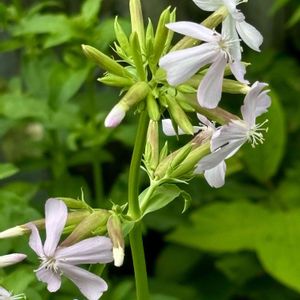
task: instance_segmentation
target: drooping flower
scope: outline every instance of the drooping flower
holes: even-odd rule
[[[241,147],[241,146],[247,142],[251,143],[252,147],[264,142],[263,132],[268,130],[262,126],[269,120],[267,120],[260,124],[256,124],[256,118],[267,111],[267,110],[271,104],[271,99],[267,94],[270,90],[262,90],[268,85],[264,83],[255,82],[246,96],[244,100],[244,103],[241,108],[243,120],[233,120],[229,123],[217,129],[212,136],[211,143],[211,153],[199,161],[195,172],[199,173],[205,171],[213,169],[226,159],[234,155]],[[220,180],[220,177],[224,178],[226,169],[222,170],[220,168],[219,173],[215,173],[216,179],[214,180]]]
[[[70,279],[79,289],[84,296],[89,300],[98,300],[107,289],[107,285],[104,280],[97,276],[75,265],[84,264],[109,263],[113,261],[111,240],[107,237],[99,236],[86,239],[67,247],[58,246],[59,241],[67,219],[67,208],[63,201],[55,199],[48,199],[45,205],[45,216],[46,238],[43,246],[37,227],[33,224],[29,222],[28,226],[31,230],[31,234],[29,242],[30,246],[40,258],[41,262],[40,267],[35,271],[38,280],[47,283],[47,287],[50,292],[55,292],[61,287],[61,274]]]
[[[204,171],[204,176],[207,181],[211,186],[216,188],[220,187],[224,184],[226,167],[224,160],[217,165],[213,168]],[[204,116],[200,114],[196,114],[200,122],[199,126],[194,126],[194,132],[196,133],[200,131],[205,131],[206,135],[211,137],[217,129],[216,130],[215,124],[211,122]],[[162,124],[163,132],[168,136],[173,136],[177,134],[174,128],[170,119],[163,119]],[[178,134],[184,134],[184,132],[178,127]]]
[[[12,253],[14,254],[3,255],[5,256],[0,256],[0,268],[3,267],[9,266],[17,263],[22,261],[23,260],[27,257],[25,254],[17,253]]]
[[[159,64],[167,73],[167,79],[170,84],[175,86],[186,81],[194,75],[201,68],[207,65],[211,64],[207,72],[201,82],[198,88],[197,95],[198,101],[201,106],[208,108],[215,108],[218,104],[221,98],[222,92],[222,86],[225,68],[228,62],[235,79],[243,83],[249,84],[244,78],[245,72],[245,68],[237,55],[238,51],[235,49],[236,45],[235,40],[228,39],[223,32],[221,34],[202,25],[191,22],[177,22],[166,25],[171,30],[179,33],[205,42],[200,45],[186,49],[171,52],[161,58]]]
[[[208,11],[215,11],[220,7],[224,5],[228,9],[229,15],[225,19],[222,25],[223,26],[222,30],[228,38],[235,40],[239,45],[238,36],[251,48],[256,51],[260,51],[259,48],[263,42],[263,38],[259,31],[254,27],[245,21],[245,17],[243,13],[235,7],[240,4],[248,1],[234,0],[192,0],[196,5],[203,10]]]
[[[7,290],[0,286],[0,300],[17,300],[26,299],[26,296],[23,294],[14,295],[10,292],[7,291]]]

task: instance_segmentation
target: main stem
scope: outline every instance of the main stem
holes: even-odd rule
[[[139,188],[139,176],[141,161],[145,146],[148,124],[148,114],[146,110],[141,113],[137,131],[133,153],[129,171],[128,192],[128,198],[129,206],[128,215],[135,220],[140,217],[140,208],[138,200]],[[129,235],[134,269],[135,276],[137,300],[149,300],[149,294],[148,281],[142,236],[141,222],[137,222]]]

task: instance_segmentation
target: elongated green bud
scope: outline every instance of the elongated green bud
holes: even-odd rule
[[[122,77],[131,77],[131,75],[127,70],[114,60],[105,54],[93,47],[88,45],[82,45],[83,52],[84,52],[86,56],[95,62],[101,68],[111,73],[118,75]]]
[[[131,52],[135,67],[136,67],[137,73],[139,77],[142,81],[146,80],[146,74],[145,69],[143,63],[142,53],[138,37],[136,32],[133,32],[130,37],[130,40]]]
[[[150,119],[154,121],[159,121],[160,119],[161,114],[159,108],[158,104],[156,100],[152,94],[153,93],[149,93],[147,97],[147,109],[149,116]]]
[[[168,110],[175,121],[179,127],[180,128],[187,134],[189,134],[193,135],[194,132],[193,127],[187,116],[180,106],[177,102],[176,99],[169,95],[166,95],[166,101],[168,106]]]
[[[109,217],[109,212],[105,210],[98,210],[85,217],[75,228],[71,234],[62,242],[61,246],[66,247],[78,242],[92,235],[92,232],[100,227],[105,227],[105,225]]]
[[[124,259],[124,250],[125,246],[124,239],[121,222],[118,216],[114,214],[110,216],[107,222],[107,228],[108,234],[113,244],[113,252],[114,264],[116,267],[120,267],[123,263]]]
[[[134,105],[145,99],[145,98],[149,92],[149,87],[147,83],[145,82],[137,82],[129,89],[125,95],[113,108],[108,115],[105,120],[105,126],[108,127],[115,127],[119,125],[125,116],[127,111]]]
[[[124,51],[128,54],[129,54],[130,50],[130,46],[129,41],[126,34],[121,26],[118,21],[118,17],[116,16],[114,24],[114,29],[116,37],[117,40],[120,46],[123,50]]]
[[[28,223],[10,228],[1,232],[0,233],[0,239],[9,238],[13,237],[20,236],[30,233],[31,231],[27,225],[28,225]],[[90,212],[86,210],[79,210],[81,211],[77,211],[69,213],[67,219],[66,226],[72,226],[78,224],[79,222],[90,214]],[[38,229],[44,229],[45,227],[45,219],[38,219],[40,220],[35,220],[31,222],[29,222],[35,224]]]
[[[142,10],[141,1],[139,0],[130,0],[129,3],[129,7],[131,20],[132,32],[136,32],[138,36],[139,41],[142,48],[144,47],[145,37],[144,28],[144,24]]]
[[[107,73],[105,76],[97,79],[100,82],[106,85],[116,87],[128,87],[133,85],[134,83],[134,82],[131,78],[118,76],[110,73]]]
[[[157,29],[155,34],[154,45],[153,59],[150,60],[152,60],[154,64],[156,64],[161,56],[165,47],[165,44],[167,40],[169,31],[167,27],[166,28],[166,24],[170,22],[170,7],[169,7],[163,11],[159,19]]]
[[[146,33],[146,51],[147,57],[151,57],[152,53],[153,55],[154,39],[154,32],[152,22],[150,18],[149,17]]]

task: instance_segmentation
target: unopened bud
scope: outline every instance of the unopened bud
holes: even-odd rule
[[[130,48],[129,42],[127,37],[123,29],[119,23],[118,21],[118,17],[116,16],[114,24],[114,29],[116,38],[120,46],[124,51],[128,53]]]
[[[154,121],[159,121],[160,119],[161,114],[159,108],[158,104],[156,100],[152,94],[153,93],[149,93],[147,97],[147,109],[149,116],[150,119]]]
[[[130,37],[130,42],[132,58],[134,62],[135,67],[140,80],[146,80],[146,74],[143,62],[143,57],[141,48],[138,36],[136,32],[133,32]]]
[[[176,99],[169,95],[165,96],[168,106],[168,111],[170,112],[171,116],[179,127],[180,128],[182,129],[184,133],[193,135],[194,131],[193,127],[186,114],[177,102]]]
[[[123,77],[109,73],[108,72],[105,76],[97,79],[100,82],[106,85],[116,87],[128,87],[134,84],[134,81],[131,79],[127,77]]]
[[[100,66],[104,70],[122,77],[131,77],[130,73],[127,70],[114,60],[105,54],[93,47],[88,45],[82,45],[82,48],[86,56],[92,60]]]
[[[127,111],[134,105],[138,103],[144,99],[147,95],[149,91],[149,87],[147,83],[145,82],[138,82],[131,86],[130,88],[124,96],[113,108],[108,115],[105,120],[105,127],[115,127],[119,125],[124,118],[126,114]]]
[[[27,257],[25,254],[17,253],[12,253],[14,254],[3,255],[5,256],[0,256],[0,268],[12,265],[22,261],[23,260]]]
[[[113,250],[114,264],[116,267],[120,267],[123,263],[124,259],[124,239],[122,229],[122,225],[120,220],[118,216],[114,214],[109,217],[107,224],[107,229],[109,236],[112,241],[113,245]]]
[[[27,227],[23,225],[19,225],[21,226],[16,226],[8,229],[1,232],[0,233],[0,239],[2,239],[14,237],[21,236],[27,233],[28,231]]]
[[[99,211],[95,211],[83,219],[82,220],[75,228],[69,236],[62,242],[61,246],[69,246],[78,242],[84,239],[89,236],[91,236],[93,231],[99,231],[99,228],[103,227],[104,230],[104,228],[106,223],[109,216],[109,215],[108,211],[104,210],[97,210]]]
[[[159,138],[158,127],[158,123],[159,122],[150,120],[147,133],[147,139],[144,158],[146,167],[150,169],[149,171],[151,172],[155,170],[158,164],[159,160]]]

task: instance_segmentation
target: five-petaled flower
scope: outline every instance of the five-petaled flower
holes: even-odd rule
[[[268,121],[267,120],[260,124],[256,124],[256,118],[267,111],[267,110],[271,104],[271,99],[267,94],[270,90],[262,90],[268,85],[264,83],[255,82],[245,97],[243,106],[241,107],[241,111],[243,119],[241,120],[232,120],[229,124],[219,127],[212,136],[211,143],[211,153],[209,154],[199,161],[195,171],[197,173],[213,169],[226,159],[234,155],[239,150],[242,145],[248,141],[254,148],[258,143],[263,143],[264,139],[262,132],[268,130],[262,126]],[[213,179],[224,183],[225,174],[226,168],[218,170],[222,172],[215,173],[216,178]]]
[[[237,0],[193,0],[196,5],[203,10],[208,11],[215,11],[220,7],[224,5],[227,9],[229,13],[223,22],[222,26],[222,30],[227,37],[232,40],[235,40],[236,44],[235,50],[237,51],[237,56],[241,56],[239,44],[239,37],[251,48],[256,51],[260,51],[259,48],[263,41],[263,37],[257,29],[245,21],[245,17],[243,13],[235,7],[240,4],[248,1],[242,0],[243,1]]]
[[[245,70],[245,66],[241,63],[240,58],[235,54],[238,52],[235,48],[236,45],[235,40],[229,39],[224,33],[220,34],[214,30],[208,28],[202,25],[187,21],[171,23],[166,25],[171,30],[205,42],[200,45],[190,48],[171,52],[161,58],[159,64],[167,73],[167,79],[168,83],[175,86],[186,81],[199,71],[199,69],[211,63],[211,65],[201,82],[198,88],[197,95],[198,101],[201,106],[208,108],[215,108],[218,104],[221,98],[222,92],[222,86],[225,68],[228,62],[233,74],[238,81],[249,84],[244,78]]]
[[[34,250],[41,260],[41,266],[35,271],[38,279],[43,282],[47,283],[47,287],[50,292],[55,292],[61,287],[61,274],[70,279],[79,289],[84,296],[89,300],[96,300],[100,298],[103,292],[107,290],[107,285],[105,281],[94,274],[89,272],[82,268],[75,266],[79,264],[85,264],[108,263],[113,261],[112,248],[111,240],[107,237],[99,236],[86,239],[67,247],[58,246],[59,241],[67,219],[67,207],[63,201],[55,199],[48,199],[45,205],[45,216],[46,240],[43,246],[37,227],[31,222],[28,226],[31,230],[31,234],[29,242],[30,247]]]

